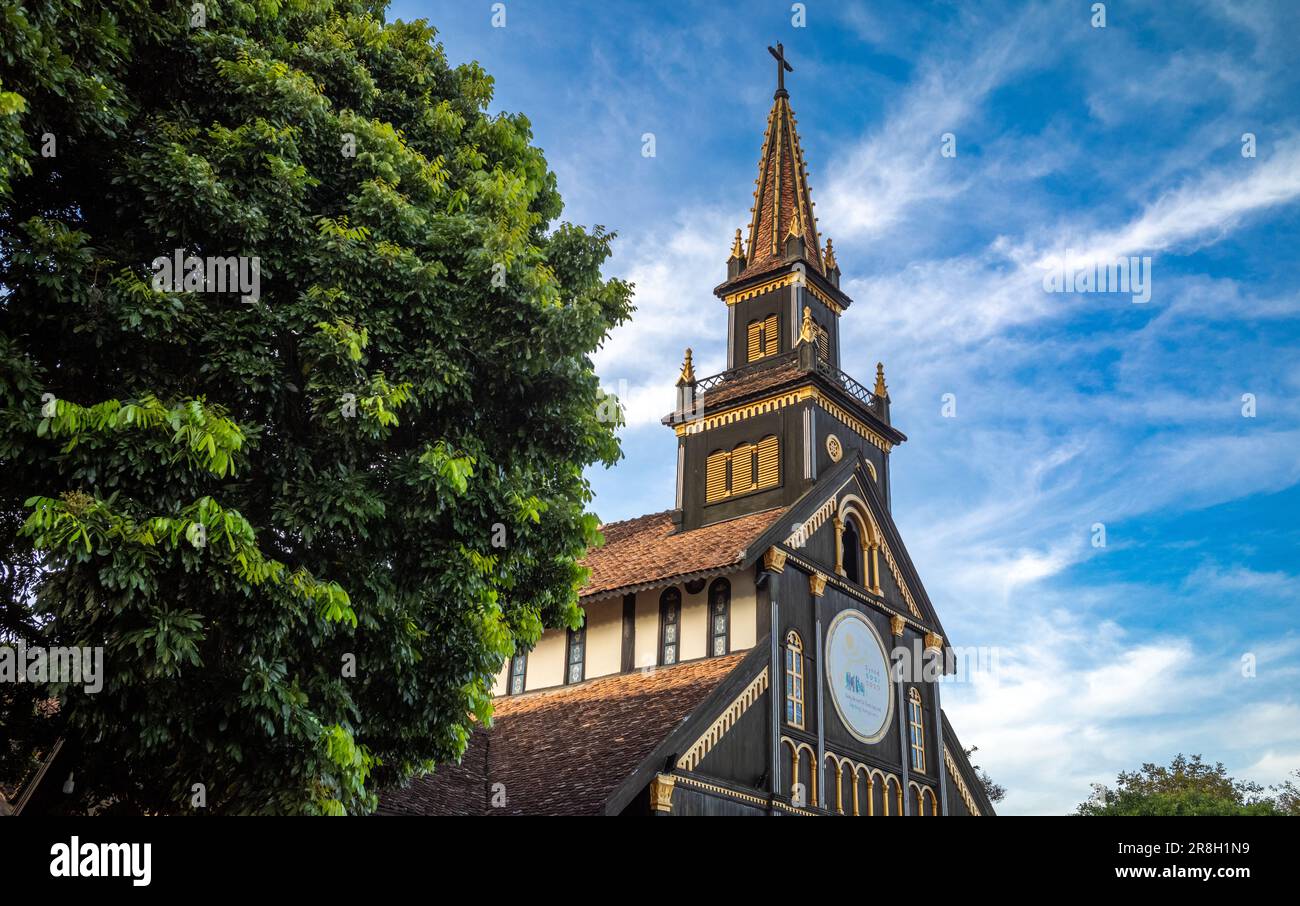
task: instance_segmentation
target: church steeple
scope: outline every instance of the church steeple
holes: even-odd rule
[[[722,373],[696,378],[688,357],[677,386],[677,407],[663,421],[678,434],[676,523],[685,530],[794,503],[824,476],[849,456],[854,464],[863,460],[888,507],[888,459],[891,448],[906,438],[890,425],[888,395],[868,389],[844,372],[857,352],[840,348],[840,319],[853,302],[842,288],[833,246],[819,237],[802,150],[783,77],[793,71],[780,44],[769,49],[778,64],[777,84],[767,122],[746,243],[738,230],[728,258],[726,280],[713,290],[727,308],[726,368]]]
[[[745,276],[763,272],[785,263],[792,257],[802,257],[819,273],[825,274],[825,269],[807,177],[807,168],[798,138],[795,119],[784,84],[784,73],[794,69],[785,59],[783,45],[768,48],[778,63],[778,86],[767,122],[760,160],[747,243],[746,267],[740,275]],[[792,238],[803,244],[791,243]]]

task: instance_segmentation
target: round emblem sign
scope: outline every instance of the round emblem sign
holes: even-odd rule
[[[843,452],[841,444],[839,440],[834,434],[829,434],[826,439],[826,448],[830,457],[833,462],[839,462],[842,457]]]
[[[859,612],[850,610],[839,613],[830,624],[826,638],[827,679],[835,709],[844,725],[855,738],[864,743],[876,742],[884,736],[892,716],[893,694],[886,652],[882,641],[874,626]]]

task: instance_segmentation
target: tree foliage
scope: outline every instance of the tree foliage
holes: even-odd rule
[[[1295,814],[1295,788],[1289,783],[1291,798],[1288,805],[1285,786],[1277,799],[1270,798],[1260,784],[1237,780],[1228,775],[1222,763],[1210,764],[1203,762],[1200,754],[1189,757],[1178,754],[1168,767],[1146,762],[1139,771],[1119,773],[1115,789],[1096,784],[1090,798],[1079,805],[1076,814],[1085,816],[1256,815]]]
[[[557,222],[562,201],[524,115],[488,115],[494,83],[476,63],[451,67],[426,22],[385,22],[383,4],[344,0],[211,0],[197,28],[189,4],[45,0],[0,6],[0,581],[0,635],[38,645],[104,646],[106,675],[97,695],[66,685],[4,688],[0,724],[13,729],[0,769],[22,767],[20,753],[60,735],[76,755],[76,808],[172,813],[193,811],[197,783],[215,812],[340,813],[372,810],[378,789],[461,754],[472,722],[490,718],[490,686],[505,658],[549,627],[578,625],[579,558],[598,537],[583,467],[617,460],[618,441],[588,355],[630,311],[630,286],[600,275],[613,235]],[[152,262],[174,255],[242,259],[260,264],[260,298],[252,303],[208,285],[157,288]]]

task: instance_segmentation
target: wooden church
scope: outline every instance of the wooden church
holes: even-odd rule
[[[603,526],[606,543],[585,558],[591,575],[580,596],[586,623],[580,631],[549,631],[532,650],[513,657],[499,677],[493,727],[475,730],[463,759],[384,797],[380,813],[452,815],[993,815],[993,809],[941,707],[940,686],[914,662],[942,663],[947,637],[894,524],[890,509],[890,452],[906,437],[892,425],[888,390],[880,364],[871,390],[843,371],[839,320],[851,308],[831,242],[821,243],[784,73],[792,70],[777,45],[778,86],[768,118],[747,238],[738,229],[723,281],[713,292],[727,308],[727,371],[697,378],[687,349],[673,412],[662,420],[677,436],[676,500],[670,510]],[[896,648],[904,650],[914,669],[893,670]]]

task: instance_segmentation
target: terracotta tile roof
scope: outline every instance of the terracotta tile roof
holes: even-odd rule
[[[592,598],[635,586],[647,586],[673,577],[739,565],[748,546],[780,516],[784,508],[777,507],[727,520],[686,532],[675,532],[670,510],[602,526],[605,542],[604,546],[590,550],[582,564],[592,570],[588,581],[579,594],[584,598]]]
[[[496,699],[494,727],[475,731],[462,765],[448,765],[382,797],[380,814],[596,815],[614,790],[744,657],[742,653],[596,679],[581,684]],[[492,808],[489,800],[493,783],[505,784],[506,807]]]
[[[795,118],[786,97],[777,97],[769,114],[760,160],[759,173],[750,222],[747,265],[741,276],[749,276],[763,271],[783,260],[785,239],[793,226],[804,238],[807,250],[806,259],[818,273],[824,273],[819,235],[806,176],[806,165],[798,138]]]

